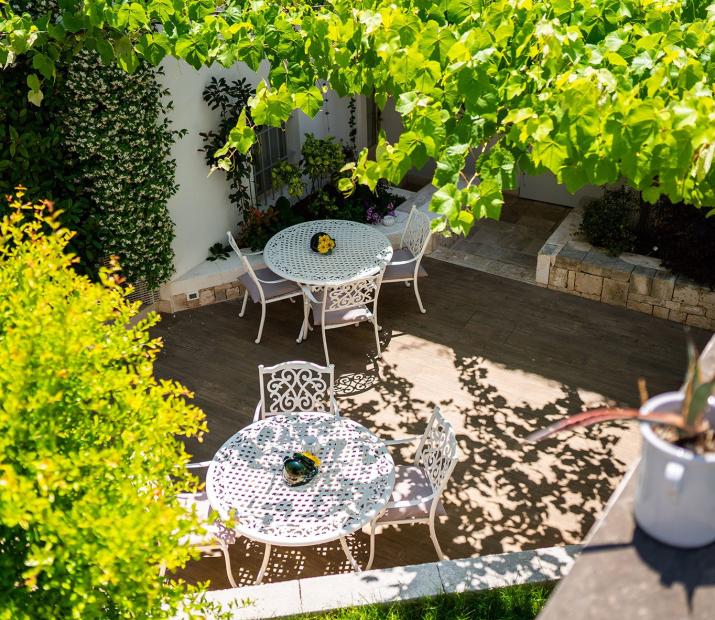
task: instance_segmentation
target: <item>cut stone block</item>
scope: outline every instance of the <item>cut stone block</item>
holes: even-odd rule
[[[575,276],[575,289],[576,291],[590,295],[595,295],[600,297],[603,285],[603,279],[602,277],[580,272],[577,272]]]
[[[188,304],[186,294],[180,293],[172,297],[172,307],[174,312],[186,309],[188,308]]]
[[[613,271],[624,271],[621,267],[621,263],[625,263],[616,257],[613,257],[599,250],[594,249],[589,252],[581,263],[580,270],[586,273],[607,278],[611,278]]]
[[[628,295],[628,282],[623,282],[608,278],[604,278],[601,300],[606,303],[617,306],[625,307]]]
[[[688,305],[694,306],[699,304],[700,298],[700,289],[690,281],[679,277],[676,281],[672,298],[674,301],[678,301]]]
[[[260,585],[254,585],[233,589],[210,591],[205,594],[207,600],[219,604],[224,612],[230,613],[230,617],[236,620],[254,620],[287,616],[301,613],[300,584],[299,580],[293,580]]]
[[[715,307],[715,291],[708,292],[703,292],[701,296],[701,303],[706,306],[710,306]]]
[[[681,310],[689,315],[705,316],[705,308],[699,305],[697,306],[691,306],[683,303]]]
[[[675,310],[670,310],[668,315],[669,320],[681,323],[684,323],[686,319],[686,314],[682,312]]]
[[[568,271],[562,268],[554,266],[550,270],[548,282],[550,287],[559,288],[567,288]]]
[[[588,253],[582,250],[575,249],[571,244],[567,244],[559,253],[556,257],[554,264],[557,266],[571,270],[578,270],[581,263]]]
[[[541,567],[541,573],[550,580],[555,581],[559,580],[569,572],[576,558],[582,549],[582,545],[568,545],[564,547],[555,547],[539,549],[535,551]]]
[[[207,305],[215,302],[215,294],[213,288],[208,288],[206,289],[202,289],[199,293],[199,299],[200,305]]]
[[[696,315],[688,314],[685,323],[688,325],[705,329],[710,329],[711,322],[706,316]]]
[[[656,298],[668,301],[672,299],[676,278],[675,276],[667,272],[657,271],[653,279],[651,293],[652,296]]]
[[[537,257],[536,278],[536,283],[539,284],[545,285],[549,282],[552,259],[552,255],[540,253]]]
[[[666,301],[663,305],[667,308],[672,311],[680,311],[682,307],[682,303],[678,301]]]
[[[666,308],[661,306],[653,306],[653,316],[664,319],[668,319],[670,311]]]
[[[401,567],[388,570],[378,570],[359,573],[340,574],[300,580],[301,603],[302,613],[317,612],[334,608],[340,608],[363,604],[399,601],[438,595],[443,593],[442,583],[436,563]]]
[[[568,271],[567,282],[567,289],[571,291],[573,291],[575,287],[575,276],[576,272],[572,270]]]
[[[237,286],[232,286],[226,290],[226,296],[227,300],[237,299],[241,296],[242,292],[241,288]]]
[[[629,299],[626,306],[629,309],[635,310],[647,314],[652,314],[653,309],[653,305],[641,302],[633,301]]]
[[[630,291],[643,295],[651,295],[651,291],[653,280],[656,274],[656,270],[651,268],[640,266],[636,266],[631,273],[630,284]]]

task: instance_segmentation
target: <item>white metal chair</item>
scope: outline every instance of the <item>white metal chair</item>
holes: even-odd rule
[[[432,234],[431,230],[430,219],[425,213],[413,206],[402,235],[399,248],[394,251],[392,259],[386,268],[383,278],[383,283],[405,282],[406,287],[413,283],[416,298],[421,312],[426,312],[419,293],[418,284],[418,277],[423,277],[427,275],[426,270],[420,264]]]
[[[188,512],[194,512],[199,519],[200,531],[191,534],[181,540],[181,544],[190,545],[198,549],[200,553],[211,554],[221,551],[223,555],[228,579],[232,587],[237,588],[232,572],[228,546],[235,543],[238,537],[234,529],[229,528],[217,518],[213,520],[210,519],[211,507],[205,492],[196,492],[194,493],[179,493],[177,497],[180,505]],[[186,468],[193,469],[208,468],[210,461],[196,463],[188,464]],[[159,573],[163,577],[166,569],[163,565]]]
[[[241,260],[245,271],[239,276],[239,280],[244,287],[245,291],[242,308],[239,314],[240,318],[244,316],[249,296],[253,302],[261,304],[261,317],[258,335],[255,342],[260,343],[266,315],[266,304],[274,302],[294,298],[303,294],[298,284],[292,281],[281,278],[267,267],[255,271],[247,257],[261,255],[261,252],[246,254],[241,252],[230,230],[227,234],[229,244]]]
[[[304,297],[304,319],[302,328],[297,343],[307,338],[309,323],[309,313],[312,309],[314,325],[321,327],[326,363],[330,365],[326,336],[326,330],[352,325],[358,325],[363,322],[369,322],[373,324],[377,349],[378,353],[377,358],[381,357],[381,353],[379,337],[379,326],[377,320],[377,302],[384,268],[378,274],[365,278],[356,279],[337,285],[327,285],[323,287],[312,287],[302,286]]]
[[[260,400],[254,413],[254,422],[274,415],[298,412],[330,412],[339,415],[339,409],[335,398],[334,377],[334,365],[323,366],[303,361],[291,361],[268,367],[259,364]]]
[[[391,499],[380,516],[369,525],[370,541],[370,556],[365,570],[370,570],[374,557],[374,540],[377,528],[385,526],[405,524],[428,524],[431,539],[439,559],[445,559],[435,533],[435,518],[446,514],[440,498],[459,458],[456,436],[452,426],[442,415],[438,406],[434,411],[422,436],[384,442],[389,446],[411,443],[419,439],[413,466],[397,465],[395,469],[395,484]]]

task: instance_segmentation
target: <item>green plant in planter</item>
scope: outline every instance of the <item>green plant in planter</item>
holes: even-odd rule
[[[633,229],[639,206],[639,193],[625,186],[617,188],[608,188],[604,190],[604,196],[600,199],[591,201],[585,206],[579,231],[592,245],[606,249],[608,253],[614,256],[624,252],[633,250],[636,238]]]
[[[343,147],[331,136],[321,139],[317,139],[311,134],[307,134],[302,150],[302,159],[301,163],[303,171],[311,178],[313,192],[315,190],[343,167],[345,160]]]
[[[663,436],[671,442],[695,451],[706,452],[715,452],[715,439],[712,426],[705,416],[709,397],[715,393],[715,380],[703,382],[698,363],[698,351],[690,339],[688,345],[688,368],[683,389],[684,398],[680,412],[656,412],[644,415],[638,409],[626,408],[599,408],[570,416],[531,434],[525,439],[529,442],[536,442],[558,433],[580,427],[585,427],[604,422],[623,420],[632,420],[666,427]]]
[[[229,257],[231,249],[229,245],[218,242],[209,247],[209,255],[206,260],[211,261],[221,260],[225,260]]]
[[[299,198],[303,195],[305,189],[299,169],[294,165],[284,161],[280,161],[274,166],[271,171],[272,180],[274,189],[278,189],[287,185],[289,195]]]

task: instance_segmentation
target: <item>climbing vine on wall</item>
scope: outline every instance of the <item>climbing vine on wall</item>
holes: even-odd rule
[[[175,161],[169,157],[172,144],[180,133],[171,129],[165,113],[172,105],[164,100],[167,94],[157,82],[158,71],[142,63],[131,75],[115,66],[104,66],[95,52],[85,50],[80,52],[69,66],[63,91],[62,134],[63,151],[77,174],[82,193],[91,199],[93,207],[89,215],[104,257],[118,255],[124,276],[131,282],[143,281],[152,289],[167,280],[173,272],[173,251],[171,245],[174,235],[174,226],[167,209],[167,202],[177,189],[175,181]]]
[[[251,166],[250,155],[235,151],[227,158],[217,157],[216,153],[226,144],[231,130],[236,124],[241,113],[248,114],[248,101],[254,91],[247,82],[245,78],[228,83],[225,78],[218,79],[213,76],[203,91],[203,98],[212,110],[219,113],[218,129],[200,133],[205,145],[200,151],[204,153],[206,162],[209,167],[225,171],[231,188],[229,198],[243,215],[252,205],[252,201],[248,179],[251,174]]]

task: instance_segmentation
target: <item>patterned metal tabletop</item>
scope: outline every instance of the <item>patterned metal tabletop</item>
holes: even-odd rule
[[[393,250],[389,239],[374,227],[356,222],[339,220],[316,220],[295,225],[280,231],[269,240],[264,249],[264,258],[267,266],[281,277],[307,285],[315,285],[340,284],[350,280],[375,274],[392,258]],[[325,232],[335,239],[336,247],[330,255],[322,255],[309,249],[312,236],[319,232]]]
[[[332,541],[352,533],[368,523],[380,513],[390,498],[394,485],[394,462],[384,443],[376,436],[356,422],[327,413],[306,413],[277,415],[254,423],[235,434],[219,449],[208,470],[206,488],[212,506],[225,521],[233,513],[237,532],[259,542],[288,546],[303,546]],[[291,487],[282,478],[284,457],[306,448],[321,459],[320,472],[305,486]]]

